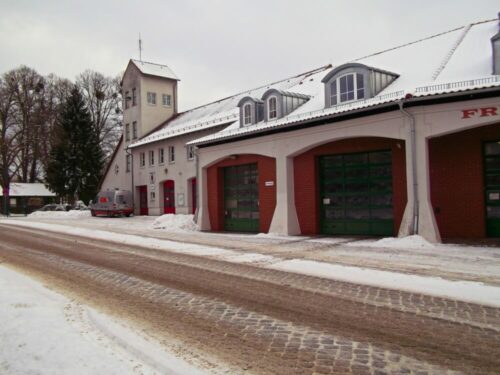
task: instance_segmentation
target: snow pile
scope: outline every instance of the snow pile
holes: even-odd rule
[[[375,241],[358,241],[346,244],[348,246],[355,246],[381,248],[388,248],[411,249],[427,249],[434,248],[435,245],[429,242],[422,237],[418,235],[412,235],[405,237],[401,238],[397,238],[391,237],[385,238]]]
[[[91,217],[90,210],[71,210],[69,211],[36,211],[28,215],[28,217],[33,218],[40,218],[61,219],[79,218],[86,217]]]
[[[170,214],[165,214],[155,219],[151,225],[153,229],[164,229],[172,232],[185,231],[198,231],[198,227],[194,220],[194,215]]]

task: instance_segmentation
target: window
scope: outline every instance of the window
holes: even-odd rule
[[[163,106],[165,106],[170,107],[171,105],[171,96],[167,94],[163,94],[162,97],[162,102]]]
[[[152,105],[156,105],[156,93],[151,92],[147,92],[147,103]]]
[[[142,152],[140,154],[140,167],[144,167],[145,165],[145,154],[146,153]]]
[[[137,123],[135,120],[133,123],[133,130],[132,128],[133,134],[132,133],[133,139],[137,139],[138,138],[137,131]]]
[[[158,151],[158,156],[159,164],[164,164],[164,149],[162,148],[161,147]]]
[[[137,101],[136,88],[133,88],[132,91],[132,106],[133,106],[137,105]]]
[[[125,129],[125,137],[126,141],[130,141],[130,124],[126,124]]]
[[[331,86],[330,105],[337,105],[335,104],[346,102],[363,99],[365,97],[364,92],[364,78],[362,74],[358,73],[354,74],[348,74],[340,77],[331,82]]]
[[[248,125],[252,123],[251,108],[251,104],[245,104],[243,108],[243,121],[244,125]]]
[[[152,166],[154,165],[154,150],[150,150],[149,153],[149,165]]]
[[[126,155],[126,171],[127,173],[131,171],[131,155]]]
[[[174,146],[169,146],[168,149],[168,157],[169,163],[174,163],[175,161],[175,150]]]
[[[268,120],[277,118],[277,99],[275,96],[268,98]]]
[[[187,148],[187,159],[189,160],[193,160],[195,156],[195,152],[194,147],[193,145],[188,145]]]
[[[156,196],[155,197],[155,192],[151,191],[153,192],[150,192],[150,200],[153,201],[154,201]]]
[[[130,98],[129,95],[129,91],[126,91],[125,94],[125,109],[128,109],[129,107],[129,102]]]

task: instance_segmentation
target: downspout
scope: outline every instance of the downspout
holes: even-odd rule
[[[196,199],[196,204],[197,206],[195,210],[195,214],[193,219],[196,224],[198,222],[199,208],[200,201],[199,200],[199,191],[198,187],[200,183],[199,178],[199,162],[198,149],[196,146],[194,150],[195,155],[195,159],[196,177],[195,193]]]
[[[131,175],[131,187],[132,197],[134,216],[135,214],[135,198],[134,179],[134,170],[133,153],[129,150],[129,146],[128,145],[125,149],[126,155],[131,157],[130,158],[131,170],[130,169]]]
[[[401,113],[410,120],[411,151],[412,157],[412,164],[413,190],[413,207],[412,230],[412,234],[415,235],[419,233],[419,209],[418,186],[417,161],[416,158],[417,154],[416,149],[416,135],[415,120],[414,115],[408,112],[404,109],[404,99],[398,102]]]

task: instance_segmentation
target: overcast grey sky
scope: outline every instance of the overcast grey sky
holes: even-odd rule
[[[75,76],[88,68],[113,76],[124,71],[129,58],[138,58],[138,36],[140,31],[143,42],[143,60],[166,64],[180,77],[179,100],[180,109],[185,110],[231,94],[306,71],[330,63],[338,63],[480,20],[496,18],[500,7],[499,0],[422,0],[418,1],[368,0],[339,1],[335,0],[232,0],[176,0],[88,0],[84,1],[64,0],[0,0],[0,74],[23,64],[35,68],[41,75],[51,73],[74,80]]]

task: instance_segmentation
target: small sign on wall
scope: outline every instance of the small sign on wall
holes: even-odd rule
[[[329,205],[330,203],[330,198],[323,198],[323,204],[325,205]]]
[[[178,193],[177,196],[177,205],[180,206],[184,206],[185,204],[185,202],[184,193]]]
[[[488,198],[490,201],[499,200],[500,200],[500,192],[493,192],[488,194]]]
[[[274,181],[265,181],[265,185],[266,187],[270,187],[274,186]]]

